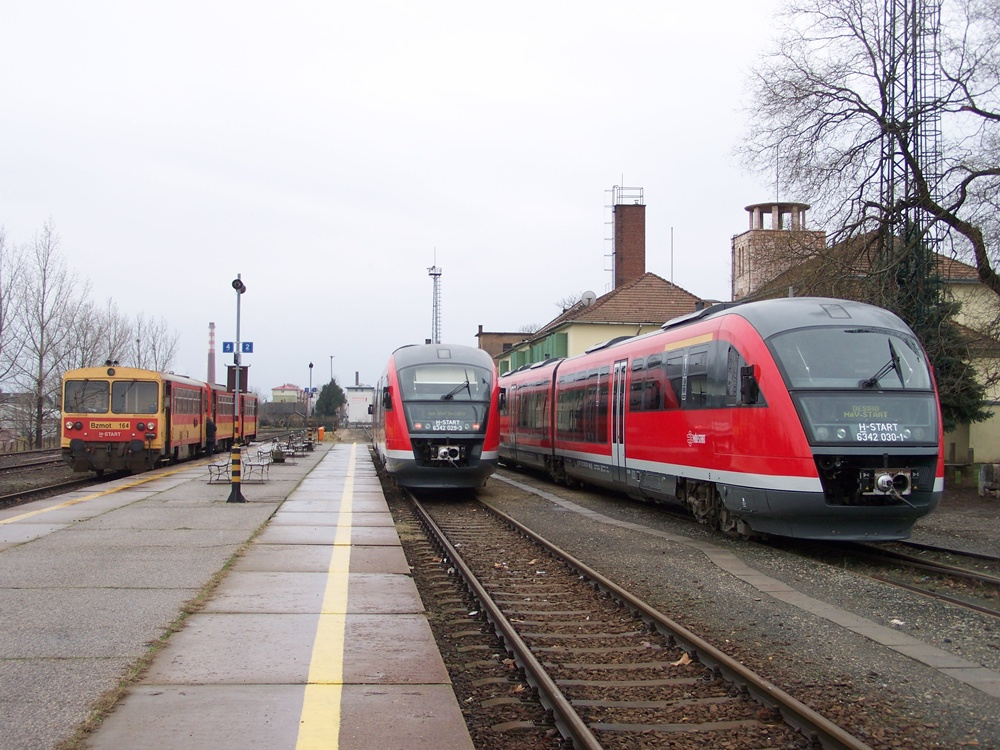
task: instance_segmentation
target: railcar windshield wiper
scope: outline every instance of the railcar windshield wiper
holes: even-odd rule
[[[886,375],[890,370],[895,371],[896,375],[900,382],[901,387],[905,389],[905,385],[904,378],[900,364],[900,359],[890,337],[888,340],[888,346],[890,354],[890,359],[883,367],[870,378],[861,382],[860,387],[864,389],[870,389],[876,387],[880,379]]]
[[[467,378],[464,382],[459,384],[449,392],[446,394],[442,395],[441,400],[451,400],[461,389],[465,388],[469,393],[470,400],[472,396],[471,391],[471,386],[470,382]]]

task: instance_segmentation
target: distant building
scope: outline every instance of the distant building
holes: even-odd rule
[[[293,384],[285,384],[272,389],[272,403],[304,403],[306,400],[306,395],[304,390]]]
[[[374,401],[374,388],[370,386],[358,385],[344,388],[346,399],[346,419],[351,424],[368,424],[372,423],[372,417],[369,413],[369,407]]]

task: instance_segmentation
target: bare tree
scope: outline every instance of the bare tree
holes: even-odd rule
[[[885,0],[790,0],[780,17],[780,34],[773,49],[764,55],[752,74],[748,133],[740,149],[746,164],[753,170],[776,180],[780,189],[812,203],[821,222],[838,229],[830,235],[834,243],[879,230],[889,213],[918,210],[940,226],[940,233],[952,251],[973,259],[981,281],[1000,296],[1000,278],[994,269],[1000,255],[1000,81],[1000,0],[943,0],[938,62],[939,95],[893,117],[893,87],[904,60],[893,56],[891,41],[885,31]],[[904,162],[916,189],[894,206],[881,206],[880,159],[887,136]],[[914,118],[940,123],[941,133],[933,165],[913,147]]]
[[[517,332],[522,333],[528,334],[532,334],[539,330],[540,326],[535,323],[530,323],[524,324],[518,327]]]
[[[170,330],[164,318],[156,320],[148,319],[140,312],[136,317],[129,343],[130,361],[137,367],[165,372],[173,363],[179,339],[179,333]]]
[[[566,295],[554,303],[562,312],[565,312],[578,303],[582,297],[582,295],[578,293]]]
[[[65,368],[67,352],[72,350],[71,340],[74,332],[74,322],[78,317],[89,289],[89,283],[82,283],[70,273],[63,256],[59,252],[59,238],[51,222],[47,222],[31,243],[26,256],[24,269],[23,302],[17,311],[18,326],[23,337],[23,349],[13,371],[18,384],[31,393],[34,399],[33,430],[35,447],[42,447],[47,415],[58,403],[62,372]]]
[[[22,346],[22,339],[18,332],[15,311],[21,306],[23,267],[20,254],[16,253],[8,244],[4,228],[0,225],[0,384],[7,378],[18,359]]]

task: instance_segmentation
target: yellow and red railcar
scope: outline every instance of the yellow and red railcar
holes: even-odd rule
[[[61,447],[63,458],[74,471],[93,471],[97,473],[126,471],[135,473],[150,469],[162,462],[175,462],[204,454],[208,448],[206,424],[209,417],[217,424],[216,445],[227,449],[235,439],[245,439],[252,433],[233,434],[233,393],[188,377],[136,368],[106,365],[68,371],[63,375],[62,397]],[[256,398],[251,394],[241,394],[244,413],[253,413],[252,435],[256,435]]]

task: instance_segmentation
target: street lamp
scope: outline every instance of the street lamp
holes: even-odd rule
[[[233,438],[231,448],[231,491],[227,502],[238,503],[247,503],[241,492],[241,457],[239,441],[241,427],[240,422],[240,303],[242,294],[247,290],[241,279],[242,275],[238,274],[231,284],[236,293],[236,340],[234,350],[234,407]]]
[[[333,380],[333,363],[334,355],[330,355],[330,381],[332,384]]]
[[[313,451],[312,414],[311,408],[312,392],[312,381],[313,363],[309,362],[309,387],[307,395],[307,410],[308,430],[306,447],[308,451]]]

